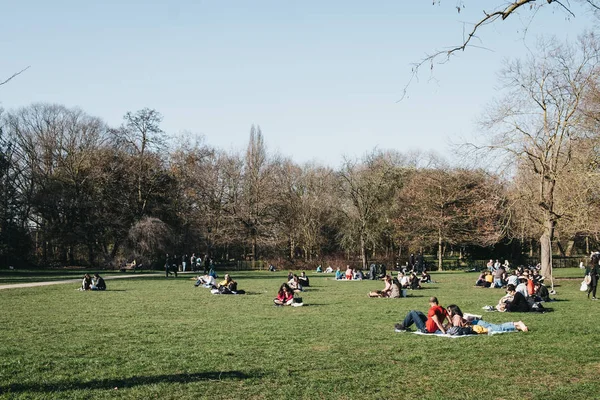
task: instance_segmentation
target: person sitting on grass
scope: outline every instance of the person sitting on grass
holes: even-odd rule
[[[512,300],[505,303],[504,311],[499,309],[499,311],[514,312],[527,312],[531,311],[531,307],[526,297],[521,293],[516,291],[515,285],[507,285],[507,294],[513,296]]]
[[[335,279],[337,280],[341,280],[345,279],[345,277],[344,272],[343,274],[338,266],[335,273]]]
[[[401,288],[402,288],[406,289],[410,287],[410,281],[409,276],[402,272],[399,272],[397,278],[400,284]]]
[[[430,274],[425,270],[423,270],[420,280],[421,283],[430,283],[432,282]]]
[[[364,275],[361,269],[359,268],[355,270],[354,273],[353,279],[356,280],[362,280],[364,279]]]
[[[386,275],[384,279],[385,285],[383,290],[377,291],[373,291],[369,293],[369,297],[390,297],[390,296],[392,289],[392,283],[393,285],[392,279],[390,275]],[[398,290],[400,289],[398,286]],[[396,282],[398,282],[397,279]],[[399,287],[399,282],[398,285]]]
[[[323,272],[322,267],[321,265],[318,265],[316,269],[317,274],[318,273],[322,273]]]
[[[324,272],[325,273],[333,273],[334,271],[332,267],[330,266],[328,266]]]
[[[543,283],[538,281],[534,284],[535,292],[535,301],[540,302],[549,302],[551,301],[549,292],[547,288]]]
[[[229,274],[225,274],[224,279],[224,280],[220,282],[217,286],[217,288],[220,294],[232,294],[236,292],[237,292],[237,282],[232,279]]]
[[[353,270],[348,264],[346,270],[345,275],[345,279],[348,280],[352,280],[353,278]]]
[[[294,295],[292,290],[288,285],[287,283],[283,283],[279,289],[277,296],[274,300],[274,303],[279,306],[283,306],[290,305],[293,303]]]
[[[287,282],[288,286],[292,289],[292,291],[296,293],[304,290],[303,287],[300,282],[299,277],[295,274],[293,274],[291,279]]]
[[[81,288],[78,290],[84,291],[91,290],[92,282],[92,280],[89,274],[85,274],[83,278]]]
[[[512,322],[508,322],[501,324],[493,324],[485,321],[479,318],[474,318],[470,320],[465,319],[463,313],[457,305],[449,305],[446,309],[450,318],[451,323],[453,327],[464,328],[475,326],[479,326],[485,328],[485,333],[496,332],[505,332],[522,331],[527,332],[528,328],[522,321]],[[478,332],[484,333],[484,331],[475,328],[474,332]]]
[[[415,272],[411,272],[409,278],[409,285],[411,290],[416,290],[421,289],[420,283],[420,279],[419,278]]]
[[[96,273],[94,275],[93,283],[91,287],[91,290],[98,290],[103,291],[101,290],[106,290],[106,284],[103,278],[98,275],[100,274]]]
[[[485,279],[487,271],[482,271],[479,276],[475,284],[475,286],[485,287],[486,281]]]
[[[444,334],[446,333],[446,327],[444,323],[447,319],[449,324],[450,322],[447,311],[439,305],[438,299],[435,297],[430,297],[429,302],[430,308],[426,317],[422,312],[413,310],[409,311],[402,323],[395,324],[395,328],[396,332],[404,332],[414,323],[418,330],[423,333]]]
[[[298,278],[299,283],[303,286],[301,287],[308,287],[309,285],[309,279],[305,272],[303,270]]]
[[[485,280],[484,287],[489,288],[492,286],[493,281],[493,277],[492,272],[488,271],[487,271],[485,276],[484,278]]]

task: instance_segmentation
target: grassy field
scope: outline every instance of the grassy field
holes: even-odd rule
[[[303,295],[306,307],[274,307],[271,302],[286,273],[248,272],[233,273],[241,288],[248,292],[243,296],[212,296],[207,289],[195,288],[189,277],[169,278],[150,277],[107,281],[107,292],[79,292],[76,285],[0,290],[0,398],[146,398],[175,399],[198,398],[247,399],[303,398],[308,399],[589,399],[600,397],[600,368],[598,323],[600,315],[600,302],[589,301],[578,289],[580,278],[581,270],[557,270],[557,301],[550,304],[554,311],[546,314],[484,313],[489,322],[525,321],[531,332],[449,339],[394,332],[393,327],[411,308],[426,312],[428,296],[437,295],[443,305],[458,303],[465,312],[481,313],[484,305],[496,303],[503,290],[473,288],[476,273],[433,273],[435,282],[403,299],[369,299],[367,292],[384,287],[380,281],[337,282],[329,275],[310,274],[311,286]]]

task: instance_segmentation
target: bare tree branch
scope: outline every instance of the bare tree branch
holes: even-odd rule
[[[1,82],[0,81],[0,85],[3,85],[7,83],[11,80],[25,71],[31,67],[29,66],[27,66],[27,67],[23,69],[18,72],[15,73],[11,76],[5,80]]]
[[[494,23],[499,19],[504,20],[521,8],[529,4],[532,9],[539,0],[515,0],[501,7],[493,12],[483,11],[484,17],[474,24],[472,29],[464,36],[461,44],[444,50],[439,50],[427,55],[420,61],[412,65],[412,70],[410,79],[403,89],[402,95],[398,102],[402,101],[407,95],[408,88],[416,78],[422,66],[427,65],[432,70],[435,64],[444,64],[448,62],[453,54],[464,50],[468,47],[479,47],[472,44],[472,39],[477,37],[478,32],[483,26]],[[541,4],[537,4],[538,8],[555,3],[573,17],[576,17],[569,7],[569,3],[565,4],[558,0],[547,0]],[[600,7],[595,4],[596,0],[584,0],[594,9],[600,11]]]

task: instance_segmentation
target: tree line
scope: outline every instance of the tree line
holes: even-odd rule
[[[166,252],[207,254],[216,260],[248,260],[271,259],[314,262],[330,257],[358,260],[364,266],[372,259],[396,260],[418,250],[437,255],[440,270],[444,254],[489,253],[496,245],[511,245],[513,260],[528,252],[539,255],[545,268],[551,268],[552,253],[588,252],[597,242],[600,192],[598,188],[599,48],[594,35],[586,35],[574,46],[554,40],[546,42],[528,59],[508,62],[500,75],[506,96],[495,101],[481,121],[482,141],[463,144],[460,152],[475,163],[456,166],[429,154],[374,149],[358,159],[346,158],[338,168],[309,163],[301,165],[288,158],[269,152],[259,125],[251,127],[245,151],[224,151],[191,136],[175,138],[161,129],[162,116],[157,110],[145,109],[126,113],[120,127],[113,127],[79,109],[53,104],[37,104],[0,113],[0,261],[7,263],[32,263],[46,266],[70,264],[114,265],[134,256],[141,263],[160,265]]]

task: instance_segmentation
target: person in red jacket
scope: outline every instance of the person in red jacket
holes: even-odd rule
[[[277,296],[274,300],[274,303],[279,306],[290,305],[293,303],[294,296],[293,291],[288,285],[287,283],[283,283],[280,288],[278,292]]]

